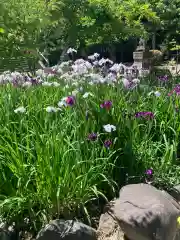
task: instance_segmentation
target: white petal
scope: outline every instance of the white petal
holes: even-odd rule
[[[69,48],[67,51],[68,54],[73,53],[73,52],[78,53],[76,52],[78,51],[73,48]]]
[[[51,112],[57,112],[57,108],[56,108],[52,106],[48,106],[46,109],[46,111],[50,113]]]
[[[161,93],[159,91],[155,91],[154,93],[156,97],[157,95],[157,97],[161,96]]]
[[[104,125],[103,127],[106,132],[111,133],[112,131],[116,131],[116,127],[114,125],[106,124],[108,125]]]
[[[90,96],[95,96],[91,93],[89,92],[85,92],[87,93],[84,93],[83,98],[88,98]]]
[[[22,113],[26,112],[26,109],[22,106],[23,107],[19,107],[13,111],[16,113],[18,113],[18,112]]]
[[[74,90],[73,92],[72,90],[72,96],[76,96],[79,92],[78,90]]]
[[[65,97],[61,99],[62,100],[58,102],[58,107],[61,108],[64,106],[68,106],[67,105],[66,101],[67,97]]]
[[[150,96],[155,92],[152,91],[148,93],[148,96]]]
[[[128,79],[123,78],[122,80],[124,87],[128,88],[130,83]]]
[[[54,85],[52,86],[59,87],[60,85],[60,83],[56,82],[51,83]]]
[[[25,82],[25,84],[24,82],[22,86],[24,87],[28,87],[32,86],[32,83],[30,82]]]
[[[132,82],[136,84],[140,83],[140,80],[138,79],[133,79]]]
[[[54,84],[50,82],[44,82],[43,81],[42,86],[52,86]]]

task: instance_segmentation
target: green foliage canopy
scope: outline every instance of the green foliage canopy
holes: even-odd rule
[[[53,21],[56,21],[55,27],[50,29],[49,42],[69,46],[74,46],[78,47],[84,45],[94,44],[99,43],[104,43],[109,44],[134,36],[146,36],[147,34],[142,19],[146,19],[149,21],[156,22],[159,20],[155,12],[151,8],[150,4],[135,0],[122,0],[124,1],[115,0],[57,0],[56,3],[59,7],[52,11]]]
[[[20,1],[8,0],[4,1],[0,0],[0,49],[1,57],[5,56],[9,57],[17,55],[22,55],[25,50],[30,49],[35,50],[38,44],[38,40],[39,36],[44,29],[50,24],[50,8],[51,10],[54,2],[47,3],[43,0],[18,0]]]

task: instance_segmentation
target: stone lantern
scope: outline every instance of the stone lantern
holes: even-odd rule
[[[136,66],[138,70],[149,70],[150,72],[151,68],[151,62],[152,54],[146,46],[146,44],[145,40],[141,38],[137,47],[135,51],[134,53],[133,51],[133,56],[134,62],[133,66]]]

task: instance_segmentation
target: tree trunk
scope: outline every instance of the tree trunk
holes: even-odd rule
[[[86,59],[87,57],[87,56],[84,46],[81,50],[81,56]]]
[[[67,52],[68,48],[68,45],[66,45],[63,49],[63,50],[60,57],[60,62],[62,62],[68,60]]]
[[[85,41],[81,40],[80,43],[80,47],[79,45],[80,51],[80,53],[82,57],[86,59],[87,58],[86,47]]]
[[[114,62],[116,62],[116,53],[114,45],[112,44],[113,45],[109,46],[109,53],[110,59]]]
[[[154,32],[152,36],[152,49],[156,49],[156,32]]]

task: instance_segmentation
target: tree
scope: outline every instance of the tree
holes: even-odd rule
[[[49,40],[47,44],[50,50],[54,50],[58,44],[61,48],[76,47],[83,48],[88,45],[98,43],[102,43],[109,44],[111,47],[114,42],[117,42],[123,39],[128,39],[129,37],[147,35],[145,28],[142,22],[142,19],[145,18],[149,21],[157,21],[158,19],[155,13],[151,8],[150,4],[135,0],[124,0],[122,1],[116,0],[56,0],[60,7],[51,13],[57,24],[55,28],[51,28],[49,32]]]
[[[178,42],[180,42],[180,30],[179,32],[180,26],[180,0],[174,0],[170,1],[166,0],[148,0],[148,1],[151,5],[151,7],[156,13],[160,20],[161,21],[154,23],[156,24],[149,24],[147,31],[148,31],[150,36],[153,36],[159,34],[160,41],[164,42],[166,44],[174,39]]]
[[[54,2],[47,3],[43,0],[20,0],[16,1],[12,0],[8,0],[4,1],[0,0],[0,30],[1,28],[0,35],[0,57],[7,57],[22,56],[28,49],[28,52],[35,53],[35,49],[39,46],[39,37],[41,33],[50,23],[50,9],[52,9]]]

